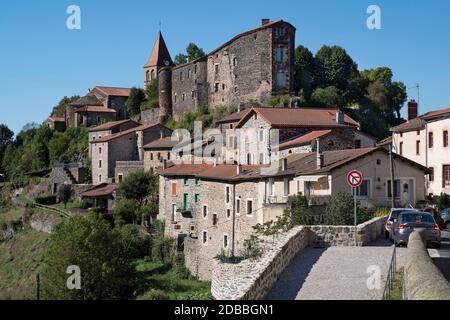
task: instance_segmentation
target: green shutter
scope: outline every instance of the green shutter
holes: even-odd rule
[[[188,206],[188,195],[186,192],[184,195],[183,205],[183,209],[186,210],[187,210]]]

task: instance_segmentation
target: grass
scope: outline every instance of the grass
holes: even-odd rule
[[[403,300],[403,282],[404,272],[404,268],[402,268],[395,274],[395,278],[393,282],[393,288],[391,292],[391,294],[388,300]]]
[[[44,233],[38,232],[30,228],[27,228],[15,234],[13,238],[4,242],[0,243],[0,300],[6,300],[10,299],[19,300],[30,300],[35,298],[35,279],[37,272],[41,269],[44,259],[45,253],[49,244],[49,235]]]
[[[159,262],[154,262],[148,259],[141,259],[136,261],[136,269],[138,273],[139,283],[137,300],[212,300],[211,290],[211,286],[210,282],[206,282],[195,280],[187,274],[186,270],[179,272],[170,265]]]
[[[69,211],[73,209],[79,209],[81,206],[82,205],[78,202],[70,202],[68,204],[67,202],[67,207],[62,203],[60,203],[50,206],[61,210],[68,211]]]
[[[0,209],[0,224],[4,223],[8,224],[12,222],[18,221],[23,215],[24,211],[24,209],[16,206],[10,206],[12,207],[4,208]]]

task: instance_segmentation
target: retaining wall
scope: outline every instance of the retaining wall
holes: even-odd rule
[[[450,284],[433,262],[428,253],[423,237],[423,231],[417,231],[411,234],[408,244],[408,248],[405,266],[404,279],[404,290],[403,294],[405,300],[450,300]]]

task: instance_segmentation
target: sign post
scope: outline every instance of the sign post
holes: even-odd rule
[[[354,200],[354,236],[355,248],[357,245],[357,189],[363,182],[363,175],[360,171],[356,170],[352,170],[348,173],[347,177],[347,181],[350,187],[352,188]]]

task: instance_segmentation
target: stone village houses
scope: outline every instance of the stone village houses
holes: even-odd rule
[[[271,173],[262,170],[268,166],[250,165],[186,164],[169,166],[160,172],[160,203],[158,218],[166,221],[166,232],[169,236],[177,238],[184,250],[187,267],[202,279],[209,279],[211,274],[211,261],[218,255],[235,253],[238,257],[244,249],[244,241],[251,237],[254,225],[267,222],[282,214],[287,205],[287,201],[290,196],[300,193],[306,196],[311,205],[321,205],[327,202],[331,196],[340,191],[350,191],[346,181],[347,172],[357,167],[365,176],[364,184],[357,190],[358,200],[364,204],[371,203],[375,205],[388,206],[390,201],[390,173],[388,152],[383,148],[374,148],[352,149],[290,155],[283,160],[279,168]],[[402,182],[410,185],[407,202],[414,204],[425,199],[424,178],[427,169],[419,164],[397,155],[394,160],[397,167],[397,176]]]

